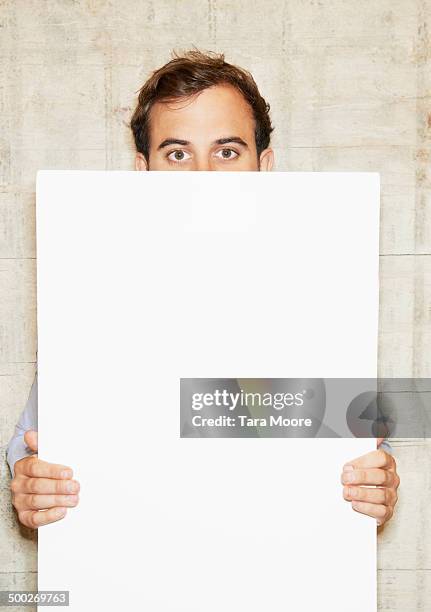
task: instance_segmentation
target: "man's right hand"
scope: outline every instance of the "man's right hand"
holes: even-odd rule
[[[72,469],[66,466],[50,463],[40,460],[36,454],[17,461],[14,467],[15,476],[11,482],[12,502],[17,511],[20,522],[27,527],[36,528],[62,519],[66,514],[67,508],[76,506],[79,500],[78,495],[80,486],[76,480],[72,480],[73,474]],[[30,449],[37,452],[38,448],[37,431],[27,431],[24,436],[24,440]]]

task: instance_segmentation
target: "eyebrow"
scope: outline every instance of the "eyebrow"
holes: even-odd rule
[[[231,143],[236,143],[248,148],[247,144],[242,138],[234,136],[228,136],[230,137],[220,138],[213,142],[213,145],[223,145]],[[168,146],[174,145],[187,146],[191,144],[190,141],[180,139],[172,138],[167,138],[160,143],[158,147],[158,151]]]
[[[176,144],[177,145],[186,146],[190,144],[190,142],[189,141],[171,138],[168,138],[164,140],[159,144],[158,149],[159,150],[165,147]]]
[[[247,144],[242,138],[234,136],[229,136],[231,137],[222,138],[217,140],[212,144],[225,145],[223,144],[236,143],[242,145],[247,148],[249,148]]]

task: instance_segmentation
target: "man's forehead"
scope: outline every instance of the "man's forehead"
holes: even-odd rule
[[[204,131],[208,139],[215,140],[231,134],[235,134],[241,137],[254,133],[254,121],[252,109],[240,92],[230,85],[217,85],[202,91],[190,97],[171,101],[159,101],[153,105],[150,115],[150,129],[154,136],[175,137],[179,139],[188,140],[185,130],[190,133]]]

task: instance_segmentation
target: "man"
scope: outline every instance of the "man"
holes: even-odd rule
[[[138,101],[131,123],[137,151],[135,164],[136,170],[251,171],[271,171],[275,155],[270,147],[270,137],[273,129],[269,115],[269,106],[261,96],[252,77],[248,72],[225,62],[223,55],[205,54],[195,50],[173,59],[154,73],[140,90]],[[79,483],[73,478],[72,470],[66,466],[47,463],[37,458],[37,374],[27,404],[8,448],[8,460],[13,476],[11,487],[14,505],[23,524],[33,528],[64,518],[68,509],[78,504]],[[392,516],[397,497],[396,491],[399,484],[395,461],[379,438],[379,449],[349,462],[342,473],[343,495],[355,510],[375,518],[380,525]]]

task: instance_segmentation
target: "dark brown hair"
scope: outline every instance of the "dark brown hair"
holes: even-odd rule
[[[149,125],[151,109],[155,102],[167,102],[192,96],[212,86],[225,83],[234,86],[244,97],[251,107],[255,121],[255,134],[256,146],[258,155],[269,146],[271,133],[273,129],[269,115],[270,106],[260,94],[257,86],[251,74],[247,71],[237,66],[225,62],[224,55],[210,52],[204,52],[194,49],[179,55],[174,53],[172,60],[152,73],[150,77],[139,91],[138,103],[132,117],[130,126],[133,133],[137,151],[143,154],[148,162],[150,145],[149,138]]]

